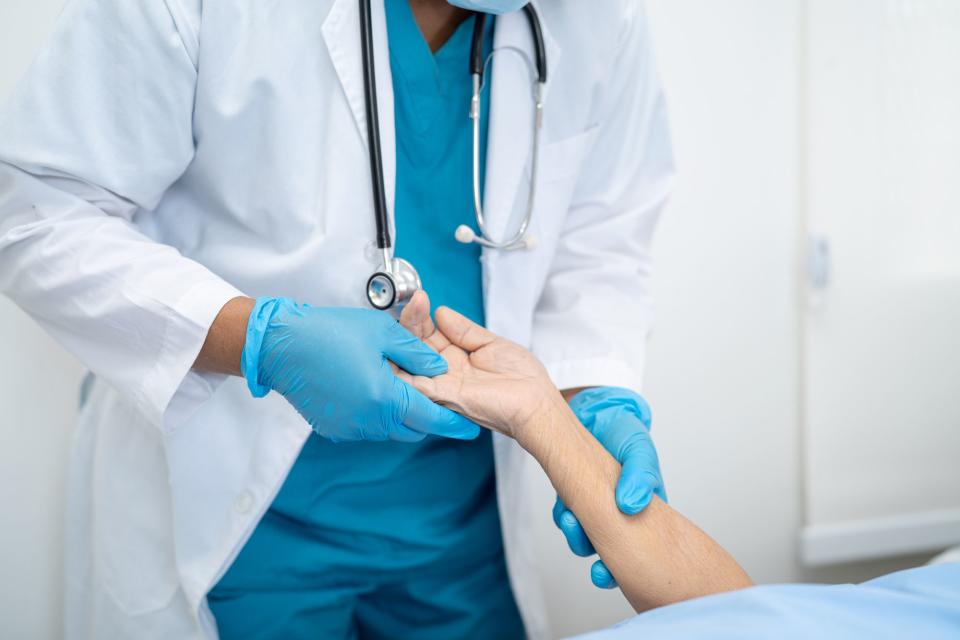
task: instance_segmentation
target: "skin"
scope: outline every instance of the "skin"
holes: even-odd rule
[[[436,52],[454,33],[459,25],[471,15],[470,11],[450,5],[446,0],[409,0],[409,4],[421,32],[432,51]]]
[[[217,315],[209,330],[201,350],[194,364],[194,369],[215,373],[238,376],[242,375],[240,366],[242,353],[246,337],[247,322],[255,304],[254,298],[238,297],[227,302]]]
[[[524,348],[492,333],[450,309],[442,307],[436,311],[437,328],[432,325],[427,296],[419,291],[400,317],[403,324],[444,356],[449,366],[449,373],[429,379],[396,372],[434,401],[459,412],[487,428],[513,438],[539,462],[562,499],[576,515],[635,611],[642,611],[696,597],[752,586],[750,578],[726,551],[688,520],[656,497],[641,514],[629,517],[618,510],[613,497],[621,466],[579,422],[539,361]]]

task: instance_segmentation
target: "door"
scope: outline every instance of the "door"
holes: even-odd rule
[[[949,0],[810,0],[807,4],[805,44],[805,214],[810,247],[802,337],[806,523],[801,538],[802,557],[808,565],[936,549],[960,543],[960,2]]]

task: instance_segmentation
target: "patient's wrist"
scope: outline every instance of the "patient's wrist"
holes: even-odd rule
[[[550,453],[552,443],[563,434],[564,430],[579,424],[560,392],[555,389],[551,392],[545,393],[527,421],[514,430],[514,437],[521,446],[542,463]]]

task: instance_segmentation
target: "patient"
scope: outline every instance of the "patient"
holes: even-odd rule
[[[639,515],[627,516],[619,511],[613,497],[620,469],[618,463],[578,421],[538,360],[525,349],[492,333],[449,308],[436,310],[437,328],[430,317],[428,298],[420,291],[404,311],[401,322],[445,357],[449,372],[431,379],[396,372],[428,397],[468,417],[480,425],[513,438],[540,463],[561,498],[575,514],[631,605],[640,612],[708,595],[739,590],[752,586],[749,576],[726,551],[688,520],[657,498]],[[683,606],[662,609],[608,632],[626,637],[668,627],[671,637],[803,637],[814,633],[821,637],[895,637],[906,631],[926,637],[960,637],[960,564],[901,572],[859,587],[792,585],[758,588],[686,604],[694,610],[683,616]],[[925,597],[919,599],[911,593],[915,586]],[[727,614],[727,629],[719,612]],[[678,614],[687,625],[678,627]]]
[[[619,511],[613,497],[621,466],[580,423],[537,359],[524,348],[497,336],[446,307],[435,312],[440,331],[434,331],[425,294],[420,294],[405,309],[402,323],[447,359],[449,373],[434,378],[416,377],[398,373],[428,397],[463,414],[480,425],[513,438],[540,463],[566,506],[575,513],[596,549],[634,609],[641,611],[699,596],[751,586],[750,578],[729,554],[703,532],[657,497],[639,516],[626,516]]]

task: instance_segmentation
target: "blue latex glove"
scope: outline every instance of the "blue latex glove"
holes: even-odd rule
[[[384,440],[415,442],[423,439],[429,434],[467,440],[479,436],[479,427],[464,417],[434,403],[393,374],[389,361],[414,375],[435,376],[447,372],[446,361],[384,312],[355,308],[324,308],[298,304],[286,298],[262,298],[257,301],[249,320],[241,367],[252,395],[262,397],[272,389],[284,396],[306,420],[316,433],[333,441]]]
[[[570,402],[571,408],[581,422],[622,465],[621,475],[616,488],[615,497],[619,509],[629,516],[643,511],[655,495],[667,501],[656,450],[650,436],[651,414],[649,406],[641,396],[627,389],[611,387],[599,387],[585,390],[577,394]],[[575,516],[558,497],[553,512],[554,523],[561,529],[572,551],[577,555],[586,557],[596,553],[586,534]],[[591,581],[600,588],[613,588],[618,585],[602,560],[597,560],[591,568]]]

